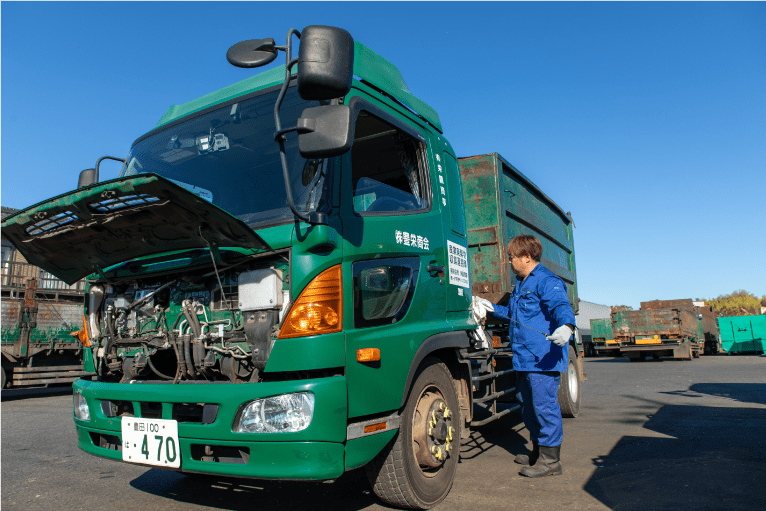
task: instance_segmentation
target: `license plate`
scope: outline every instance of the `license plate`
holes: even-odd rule
[[[149,419],[130,417],[122,417],[121,424],[123,452],[122,450],[123,461],[167,467],[180,468],[180,450],[178,438],[178,426],[176,420]]]

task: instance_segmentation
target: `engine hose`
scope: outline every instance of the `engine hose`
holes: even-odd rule
[[[183,335],[184,350],[184,354],[186,362],[186,370],[188,375],[192,378],[196,379],[196,371],[193,364],[190,351],[190,340],[188,335]]]
[[[177,328],[181,320],[184,316],[183,313],[179,313],[179,314],[170,330],[173,331]]]
[[[165,375],[155,368],[155,367],[152,362],[150,357],[147,354],[147,362],[151,370],[158,376],[166,380],[173,380],[174,378],[175,377]]]
[[[195,337],[195,339],[200,337],[201,333],[201,327],[198,319],[191,305],[187,303],[187,306],[183,307],[183,314],[192,330]]]
[[[182,374],[185,373],[185,359],[181,355],[178,346],[178,337],[173,335],[172,340],[173,347],[177,360],[177,367],[175,376],[173,380],[173,384],[178,383]]]

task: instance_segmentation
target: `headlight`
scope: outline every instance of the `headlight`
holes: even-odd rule
[[[280,395],[256,400],[246,404],[241,410],[234,422],[233,427],[234,432],[249,433],[299,432],[307,428],[310,424],[313,416],[314,404],[314,394],[309,392]]]
[[[80,392],[76,391],[73,394],[73,402],[74,414],[77,419],[88,421],[90,420],[89,408],[87,403],[85,399]]]

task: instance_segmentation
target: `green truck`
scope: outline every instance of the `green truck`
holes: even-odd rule
[[[599,319],[590,319],[591,331],[591,336],[595,351],[597,355],[601,355],[620,356],[620,344],[615,338],[612,322],[612,318],[603,318]]]
[[[573,306],[577,304],[571,218],[498,154],[458,161],[434,110],[409,92],[397,68],[338,28],[311,25],[302,31],[290,30],[284,47],[267,38],[232,45],[226,58],[237,67],[258,67],[286,53],[286,64],[167,111],[153,130],[135,140],[118,179],[100,182],[96,171],[82,171],[78,189],[6,217],[2,230],[31,261],[70,283],[90,274],[84,305],[85,366],[97,374],[74,383],[74,419],[80,449],[98,456],[185,472],[268,479],[327,480],[364,466],[376,494],[389,505],[429,509],[445,498],[455,477],[461,442],[474,427],[507,414],[519,405],[497,405],[514,394],[507,326],[491,325],[486,336],[479,335],[470,308],[473,294],[506,301],[513,282],[503,248],[511,235],[534,231],[542,237],[552,269],[568,282]],[[572,339],[569,375],[562,379],[562,410],[571,417],[579,411],[581,371],[579,345]],[[298,58],[292,58],[292,40],[301,40]]]

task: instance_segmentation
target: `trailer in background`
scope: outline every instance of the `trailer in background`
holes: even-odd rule
[[[0,277],[0,293],[2,297],[0,327],[0,347],[2,355],[2,388],[15,388],[70,383],[80,377],[94,374],[83,370],[83,345],[73,334],[79,330],[83,323],[83,297],[85,285],[84,279],[69,285],[38,267],[29,263],[2,232],[2,273]],[[2,207],[2,218],[17,212],[12,208]]]
[[[694,302],[690,299],[677,299],[673,300],[658,300],[641,302],[641,310],[671,308],[685,309],[689,310],[696,316],[698,333],[697,337],[700,345],[700,350],[699,354],[716,354],[721,351],[720,336],[717,318],[711,306],[704,305],[704,302]]]
[[[729,354],[757,353],[766,354],[766,315],[748,315],[750,316],[727,317],[718,317],[718,324],[720,329],[722,349]]]
[[[596,355],[621,356],[619,342],[615,338],[611,317],[604,319],[590,319],[592,343]]]
[[[645,360],[649,355],[654,358],[669,357],[686,360],[699,357],[704,348],[704,343],[701,339],[698,317],[690,300],[657,300],[650,302],[642,302],[640,311],[617,310],[612,313],[612,325],[616,339],[620,344],[620,353],[632,361]]]

